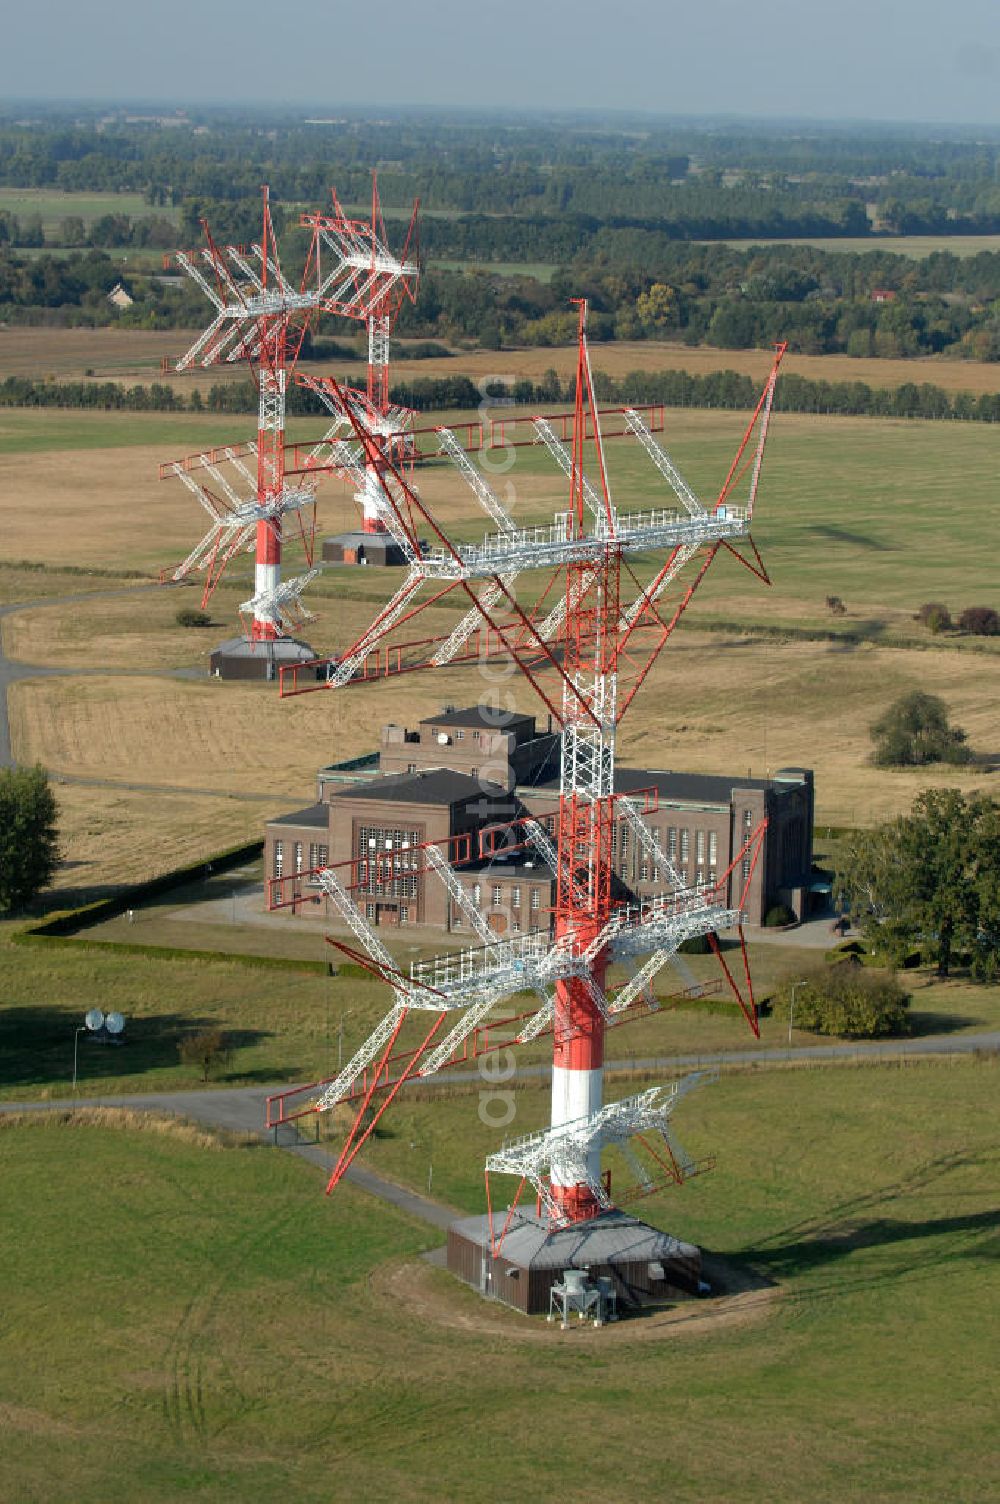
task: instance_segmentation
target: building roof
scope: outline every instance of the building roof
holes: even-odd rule
[[[316,655],[312,647],[298,639],[285,637],[265,641],[255,640],[242,636],[228,639],[218,644],[211,656],[223,655],[227,657],[252,658],[282,662],[305,662],[314,660]]]
[[[799,769],[782,769],[774,778],[768,779],[619,767],[615,776],[616,788],[621,794],[654,787],[663,805],[678,804],[730,806],[734,789],[769,790],[784,791],[791,784],[808,782],[808,771]],[[535,792],[558,791],[558,778],[549,778],[534,782],[531,787]]]
[[[502,1245],[501,1257],[510,1263],[533,1269],[596,1266],[629,1262],[695,1259],[698,1249],[619,1211],[612,1211],[570,1227],[553,1229],[547,1220],[520,1211],[515,1213]],[[459,1220],[449,1229],[472,1241],[489,1247],[489,1218],[482,1215]]]
[[[402,804],[455,805],[467,800],[479,799],[502,801],[505,806],[510,802],[508,794],[499,784],[485,782],[479,778],[441,768],[408,773],[389,775],[335,791],[331,798],[338,800],[351,798]]]
[[[538,883],[554,881],[554,875],[548,865],[539,858],[532,859],[502,860],[492,857],[454,867],[458,877],[493,880],[507,880],[515,878],[519,880]]]
[[[482,728],[493,730],[506,730],[525,723],[534,724],[535,718],[529,715],[497,709],[487,705],[477,705],[472,707],[445,711],[435,716],[421,717],[421,724],[445,726]]]
[[[313,826],[319,828],[327,829],[329,824],[329,806],[324,803],[317,803],[293,812],[275,817],[268,821],[268,825],[297,826]]]

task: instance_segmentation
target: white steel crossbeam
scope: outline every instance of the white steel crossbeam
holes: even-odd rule
[[[547,448],[567,477],[572,478],[573,472],[572,456],[545,418],[538,417],[533,420],[533,426]],[[602,502],[589,479],[585,475],[580,477],[582,486],[583,498],[588,508],[595,517],[601,516],[604,510]]]
[[[484,510],[503,533],[512,534],[515,530],[513,521],[495,494],[470,459],[452,431],[446,427],[438,427],[437,433],[443,449],[454,463]]]
[[[452,901],[465,920],[476,933],[481,941],[488,943],[492,940],[493,935],[486,920],[479,909],[472,901],[451,865],[436,846],[428,845],[424,849],[429,867],[436,872],[444,884]]]
[[[706,510],[674,464],[666,450],[655,440],[638,412],[633,409],[626,409],[625,416],[626,422],[691,517],[705,517]]]
[[[319,568],[314,568],[303,575],[282,581],[273,589],[259,591],[239,608],[241,613],[253,614],[255,620],[269,622],[280,630],[285,630],[292,613],[297,614],[300,619],[307,614],[302,606],[301,597],[303,591],[321,572]]]
[[[346,1097],[350,1096],[357,1081],[364,1071],[379,1058],[390,1042],[406,1010],[406,1003],[398,1002],[334,1079],[324,1090],[313,1105],[316,1112],[328,1111]]]
[[[513,533],[488,535],[481,544],[462,544],[460,553],[441,549],[430,552],[422,564],[427,577],[432,579],[455,580],[502,576],[527,569],[563,567],[573,563],[599,563],[607,550],[608,540],[600,531],[578,538],[568,537],[564,518],[557,517],[552,524],[516,529]],[[747,531],[745,510],[727,506],[726,510],[697,519],[685,517],[672,509],[648,510],[630,514],[612,514],[612,536],[622,556],[667,550],[744,537]]]
[[[406,577],[387,607],[347,655],[331,668],[327,681],[330,687],[340,687],[353,677],[375,645],[392,627],[406,609],[410,598],[422,582],[422,572],[418,565],[412,563]]]
[[[646,825],[635,806],[626,798],[620,798],[618,802],[618,811],[634,834],[643,852],[647,858],[655,878],[659,878],[659,868],[664,871],[671,886],[677,891],[683,891],[687,884],[672,862],[657,843],[652,832]]]
[[[316,876],[319,885],[333,903],[340,916],[376,965],[388,976],[395,974],[396,968],[392,958],[373,929],[359,912],[355,903],[331,868],[318,869]],[[398,982],[393,984],[398,1008],[409,1001],[409,989],[400,986]]]
[[[697,1072],[689,1076],[609,1104],[595,1113],[510,1142],[487,1158],[486,1172],[516,1175],[530,1181],[558,1226],[568,1221],[564,1208],[553,1198],[548,1178],[554,1162],[558,1164],[561,1175],[573,1174],[578,1184],[586,1184],[598,1205],[609,1210],[612,1204],[602,1177],[592,1172],[592,1164],[599,1164],[600,1151],[611,1144],[626,1150],[630,1140],[639,1134],[658,1132],[663,1138],[681,1175],[690,1175],[696,1170],[695,1162],[680,1149],[669,1128],[669,1119],[680,1100],[699,1084],[717,1078],[717,1073]],[[648,1173],[640,1167],[640,1184],[648,1184]]]

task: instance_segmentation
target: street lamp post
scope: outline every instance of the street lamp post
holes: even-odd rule
[[[788,1044],[791,1045],[794,1014],[795,993],[798,988],[807,984],[803,979],[791,984],[791,989],[788,1031]]]
[[[74,1039],[74,1049],[73,1070],[72,1087],[75,1092],[77,1086],[78,1064],[78,1042],[80,1034],[88,1031],[88,1026],[85,1024],[80,1026],[75,1030]]]

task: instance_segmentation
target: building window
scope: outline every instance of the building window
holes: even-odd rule
[[[401,904],[399,908],[399,922],[401,925],[409,922],[409,906]]]
[[[744,808],[743,815],[743,823],[745,831],[751,831],[753,824],[753,810],[750,808]]]
[[[479,773],[479,767],[470,767],[470,777],[477,777]]]
[[[618,826],[617,822],[613,822],[611,830],[611,850],[612,856],[616,855],[618,838]]]
[[[274,845],[273,860],[273,874],[275,879],[281,879],[283,871],[283,864],[284,856],[283,843],[280,841],[275,841]]]
[[[680,830],[680,860],[684,865],[689,861],[690,853],[690,834],[688,829],[685,828]]]
[[[502,907],[502,886],[499,884],[494,884],[492,888],[492,907],[497,908]]]
[[[677,828],[668,828],[668,856],[671,863],[676,863],[677,857]]]
[[[711,831],[708,835],[708,860],[710,868],[714,871],[717,867],[718,855],[718,841],[717,832]]]
[[[532,912],[537,912],[540,908],[540,889],[532,887],[530,894],[530,908]]]
[[[749,880],[751,869],[751,857],[749,851],[743,858],[741,865],[742,877],[744,885]]]
[[[366,918],[373,921],[376,917],[377,911],[377,906],[373,903],[366,903],[365,910]]]
[[[513,885],[511,892],[511,904],[514,909],[520,909],[521,905],[521,889],[519,885]]]
[[[696,861],[699,868],[703,867],[705,863],[706,851],[706,833],[703,829],[696,831]]]
[[[513,917],[512,922],[512,931],[515,933],[521,933],[521,925],[519,919]]]
[[[408,774],[412,774],[416,773],[417,769],[417,763],[408,763],[407,766],[406,771]]]
[[[309,847],[309,867],[313,874],[308,880],[309,886],[314,887],[321,886],[320,880],[316,873],[316,869],[327,867],[329,859],[328,845],[320,843],[311,843]]]
[[[380,897],[402,899],[413,899],[417,897],[418,881],[416,874],[419,864],[414,848],[420,843],[420,831],[362,826],[358,832],[358,884],[361,891]]]
[[[454,733],[454,738],[456,742],[464,740],[464,730],[460,729],[456,729]]]
[[[650,867],[647,855],[644,849],[640,863],[640,880],[644,881],[648,881],[650,877]]]
[[[481,904],[482,896],[482,888],[480,883],[474,883],[472,891],[473,902],[478,908]]]
[[[303,868],[303,844],[300,840],[294,843],[294,855],[295,871],[296,875],[301,875]]]

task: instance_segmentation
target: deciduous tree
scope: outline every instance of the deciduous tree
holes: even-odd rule
[[[43,768],[0,769],[0,913],[20,910],[50,882],[59,861],[56,801]]]
[[[864,936],[872,946],[897,964],[915,948],[936,961],[940,975],[948,976],[956,953],[967,953],[975,976],[992,981],[1000,974],[1000,807],[984,796],[965,797],[955,789],[928,789],[916,799],[910,814],[855,835],[838,870],[838,886]]]

